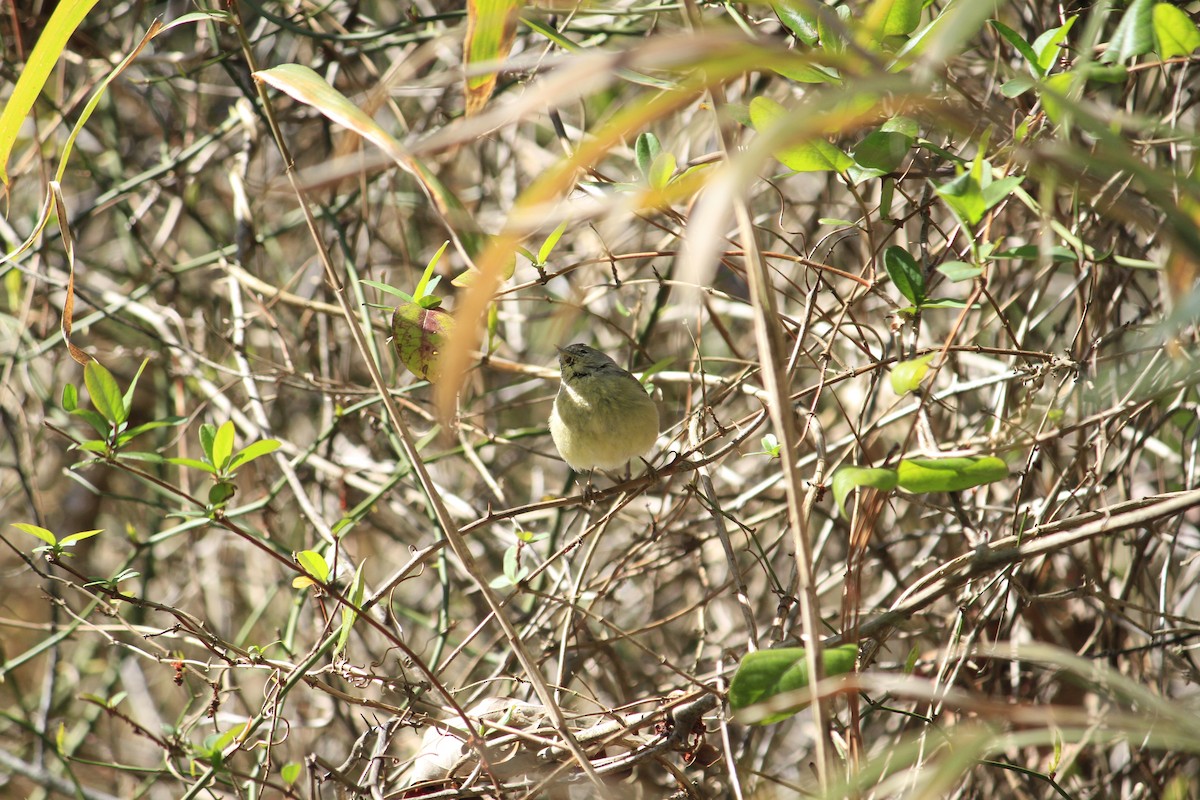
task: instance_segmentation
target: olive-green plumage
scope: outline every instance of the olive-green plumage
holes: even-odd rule
[[[550,419],[550,432],[560,455],[574,470],[617,469],[632,459],[643,455],[653,446],[659,431],[659,418],[657,406],[639,381],[604,353],[582,344],[573,344],[558,350],[561,375],[561,382]]]

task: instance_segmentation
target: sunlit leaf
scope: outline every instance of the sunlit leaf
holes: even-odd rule
[[[944,492],[959,491],[1005,479],[1009,474],[1005,461],[993,456],[980,457],[955,457],[931,459],[903,459],[897,467],[900,488],[915,493]]]
[[[441,374],[441,354],[456,322],[451,314],[438,308],[425,308],[418,304],[402,303],[396,307],[391,320],[392,342],[399,359],[411,372],[421,378],[436,382]]]
[[[884,266],[893,283],[904,297],[915,306],[920,307],[926,297],[925,280],[921,269],[911,255],[904,248],[897,246],[890,246],[884,252]]]
[[[922,381],[928,373],[930,363],[937,354],[933,353],[917,358],[898,362],[894,365],[889,374],[889,379],[892,390],[898,395],[902,396],[917,389]]]
[[[883,491],[889,491],[897,486],[898,477],[894,469],[880,468],[869,468],[853,466],[843,466],[836,471],[832,480],[832,488],[835,500],[840,512],[845,515],[845,500],[851,491],[860,487],[874,488]]]
[[[906,35],[916,30],[920,22],[921,12],[924,4],[923,0],[874,0],[864,15],[864,24],[880,38]]]
[[[46,528],[28,523],[11,523],[11,525],[26,533],[34,536],[47,544],[52,546],[56,544],[57,540],[53,533]]]
[[[741,661],[730,685],[728,695],[730,706],[737,717],[761,725],[771,724],[788,718],[809,704],[810,700],[803,691],[809,687],[809,676],[806,650],[802,648],[781,648],[755,651],[747,654]],[[848,673],[853,671],[858,652],[857,644],[847,644],[821,651],[824,675],[830,676]],[[770,702],[775,698],[783,708],[776,708],[774,703],[760,716],[741,713],[756,705]],[[794,692],[801,695],[797,697],[780,697]]]
[[[1163,59],[1189,55],[1200,47],[1200,31],[1185,12],[1179,8],[1166,2],[1161,2],[1154,5],[1152,15],[1156,53]]]
[[[1101,59],[1105,63],[1123,63],[1137,56],[1150,52],[1154,44],[1153,0],[1132,0],[1122,17]]]
[[[0,113],[0,181],[7,185],[9,181],[7,170],[8,159],[23,122],[39,96],[51,71],[63,52],[69,38],[98,0],[63,0],[54,6],[53,12],[44,27],[26,63],[17,72],[17,80]]]
[[[217,430],[214,437],[212,447],[212,462],[218,471],[225,471],[233,452],[235,437],[235,428],[232,421],[226,421]]]
[[[772,154],[784,165],[797,172],[825,172],[829,171],[842,172],[852,166],[854,161],[850,156],[823,139],[814,138],[804,142],[787,146],[776,151]],[[750,116],[756,130],[763,133],[789,113],[784,107],[772,99],[760,96],[753,99],[750,104]]]
[[[959,282],[968,280],[972,280],[983,272],[982,268],[966,262],[954,260],[945,262],[937,266],[936,270],[952,282]]]
[[[464,65],[466,72],[466,97],[465,108],[467,115],[475,114],[486,104],[494,89],[497,78],[496,71],[488,71],[478,75],[473,69],[476,65],[489,62],[499,62],[507,57],[512,46],[515,34],[517,15],[520,3],[515,0],[467,0],[467,27],[464,45]]]
[[[114,425],[120,425],[126,421],[127,415],[121,392],[112,374],[97,361],[92,360],[84,368],[85,383],[93,406],[106,420]]]
[[[324,557],[316,551],[312,550],[304,550],[295,554],[296,561],[308,574],[322,583],[327,582],[329,575],[329,567]]]

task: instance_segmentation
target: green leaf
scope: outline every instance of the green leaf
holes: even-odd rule
[[[181,417],[174,416],[159,420],[153,420],[131,428],[121,433],[116,439],[118,446],[125,444],[138,436],[151,430],[167,427],[172,427],[177,426],[187,421],[187,417]]]
[[[1134,0],[1129,4],[1100,60],[1104,63],[1123,63],[1132,58],[1150,52],[1153,47],[1154,36],[1152,0]]]
[[[225,472],[233,452],[235,436],[235,428],[232,421],[226,421],[217,430],[212,441],[212,463],[218,472]]]
[[[800,41],[809,46],[815,46],[820,38],[817,23],[817,17],[810,4],[799,0],[776,0],[770,4],[783,25],[791,31]]]
[[[189,458],[175,457],[166,459],[167,463],[197,469],[209,474],[216,474],[216,469],[210,463]]]
[[[730,706],[736,716],[758,725],[771,724],[788,718],[811,702],[805,691],[800,697],[780,698],[776,701],[784,708],[771,707],[763,716],[749,719],[749,715],[737,713],[756,705],[768,702],[782,695],[807,689],[810,683],[805,648],[779,648],[748,653],[742,660],[731,682],[728,694]],[[821,651],[825,676],[844,674],[853,671],[858,651],[857,644],[847,644]]]
[[[335,655],[344,651],[354,624],[358,617],[357,607],[361,607],[364,595],[363,563],[360,563],[357,568],[347,598],[353,606],[345,604],[342,608],[342,622],[337,643],[334,650]]]
[[[239,451],[230,461],[227,471],[232,472],[258,458],[277,450],[281,445],[278,440],[266,439],[251,444]]]
[[[6,186],[9,182],[7,162],[26,117],[39,96],[51,72],[64,50],[71,35],[98,0],[63,0],[56,4],[49,20],[45,25],[26,63],[15,70],[18,77],[0,115],[0,179]]]
[[[1015,259],[1030,260],[1037,260],[1042,256],[1043,250],[1039,245],[1029,245],[1022,245],[1005,250],[992,253],[987,259],[992,260]],[[1069,248],[1060,245],[1050,247],[1046,252],[1050,260],[1056,262],[1074,262],[1078,260],[1076,254]]]
[[[869,468],[853,466],[843,466],[836,471],[832,480],[832,487],[835,500],[842,515],[846,515],[845,500],[851,491],[862,486],[888,491],[896,487],[898,479],[895,469],[877,468]]]
[[[981,220],[986,208],[979,182],[972,172],[963,172],[955,178],[939,186],[935,190],[958,216],[970,226],[974,226]]]
[[[220,481],[211,487],[208,494],[208,505],[214,509],[223,507],[236,493],[236,486],[228,481]]]
[[[914,137],[903,132],[885,130],[881,128],[869,134],[851,150],[851,155],[860,169],[851,173],[856,182],[893,172],[900,166],[912,145]]]
[[[1048,74],[1051,68],[1058,59],[1061,53],[1060,44],[1065,41],[1078,16],[1070,16],[1062,26],[1052,28],[1044,32],[1036,38],[1032,45],[1037,54],[1037,63],[1040,75],[1044,76]]]
[[[467,69],[465,110],[467,115],[475,114],[485,106],[494,89],[498,75],[496,70],[481,72],[472,68],[476,65],[500,62],[507,58],[513,44],[520,3],[516,0],[468,0],[466,7],[468,20],[464,49],[464,64]]]
[[[936,267],[937,271],[952,282],[958,282],[972,280],[983,273],[982,268],[966,262],[956,260],[944,262]]]
[[[78,392],[75,385],[69,383],[63,386],[61,401],[61,407],[69,413],[75,411],[78,407]],[[16,269],[12,272],[18,272]]]
[[[1025,60],[1030,71],[1037,77],[1045,73],[1040,67],[1037,53],[1031,45],[1018,33],[996,19],[988,20],[993,28],[1019,52]]]
[[[989,182],[982,188],[982,197],[984,201],[985,210],[990,209],[1007,197],[1020,185],[1024,178],[1019,176],[1009,176]]]
[[[309,575],[316,579],[321,583],[327,582],[329,575],[329,567],[324,557],[316,551],[312,550],[304,550],[295,554],[296,561]]]
[[[52,547],[57,544],[57,540],[53,533],[47,529],[40,526],[27,523],[11,523],[11,525],[26,533],[34,536]]]
[[[913,493],[945,492],[960,491],[1004,479],[1009,475],[1005,461],[993,456],[979,457],[957,457],[933,459],[903,459],[897,467],[900,488]]]
[[[666,188],[675,172],[677,165],[675,156],[669,152],[664,152],[654,159],[651,165],[648,180],[649,186],[653,189],[660,190]]]
[[[124,423],[128,417],[124,406],[121,392],[112,374],[97,361],[91,360],[84,368],[85,383],[93,406],[113,427]]]
[[[76,416],[85,420],[99,436],[107,438],[112,429],[112,425],[102,416],[97,412],[90,409],[81,408],[77,408],[70,412],[72,416]]]
[[[929,364],[937,354],[932,353],[918,358],[899,362],[891,369],[889,376],[890,383],[895,394],[901,396],[916,390],[929,371]]]
[[[962,301],[949,299],[935,299],[926,301],[919,307],[923,310],[936,309],[959,309],[968,307],[966,303]],[[973,304],[971,308],[979,308],[978,304]]]
[[[1164,1],[1154,5],[1152,14],[1155,50],[1162,59],[1189,55],[1200,47],[1200,31],[1183,10]]]
[[[440,309],[426,309],[417,304],[403,303],[396,307],[391,320],[392,343],[399,359],[412,373],[423,379],[436,382],[440,376],[441,352],[450,337],[455,321],[452,315]]]
[[[217,430],[216,426],[209,423],[203,423],[200,428],[199,433],[199,438],[202,449],[205,456],[211,464],[213,461],[213,445]]]
[[[570,220],[565,220],[549,234],[539,249],[536,263],[540,265],[546,264],[555,247],[569,225]]]
[[[884,252],[884,266],[890,278],[902,295],[916,307],[920,307],[925,299],[925,279],[919,266],[910,254],[903,248],[899,246],[890,246]]]
[[[70,546],[100,533],[104,530],[102,529],[92,529],[94,530],[83,531],[72,534],[65,537],[58,543],[62,546]]]
[[[148,357],[142,362],[122,397],[122,403],[127,419],[132,406],[133,397],[138,381],[149,361]]]
[[[854,165],[854,159],[822,138],[814,138],[807,141],[781,148],[773,153],[776,159],[796,172],[826,172],[831,171],[842,172]],[[751,120],[756,130],[763,133],[778,124],[780,119],[788,114],[787,110],[777,102],[767,97],[755,97],[750,104],[750,112]]]
[[[875,0],[864,15],[864,23],[880,39],[891,36],[904,36],[914,31],[918,27],[924,0]]]
[[[295,762],[289,762],[282,766],[280,772],[280,776],[284,783],[290,786],[296,782],[300,776],[302,771],[302,764]]]
[[[431,292],[436,285],[437,278],[434,275],[434,270],[451,241],[447,240],[440,247],[429,261],[417,286],[414,291],[412,296],[414,301],[418,302],[425,297]]]
[[[649,180],[651,166],[662,152],[661,144],[655,135],[650,132],[645,132],[639,135],[635,143],[635,156],[638,169],[644,179]]]
[[[359,283],[374,288],[383,292],[400,298],[408,302],[415,302],[413,297],[409,294],[397,288],[381,282],[367,279],[359,279]]]

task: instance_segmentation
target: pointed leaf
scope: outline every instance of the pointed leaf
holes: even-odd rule
[[[127,419],[131,409],[133,397],[138,381],[149,361],[148,357],[142,362],[122,397],[122,402]]]
[[[1134,57],[1150,52],[1153,46],[1154,37],[1152,0],[1133,0],[1126,9],[1101,59],[1105,63],[1117,63],[1122,64]]]
[[[915,493],[944,492],[959,491],[1001,480],[1008,476],[1008,469],[1005,461],[993,456],[980,457],[957,457],[933,459],[903,459],[897,467],[900,488]]]
[[[329,575],[329,567],[324,557],[316,551],[312,550],[304,550],[295,554],[295,558],[299,564],[308,574],[322,583],[327,582]]]
[[[91,401],[96,410],[109,422],[115,426],[125,423],[127,416],[121,392],[112,374],[98,362],[93,359],[84,367],[84,377]]]
[[[478,73],[475,67],[483,63],[502,62],[508,55],[514,41],[517,17],[520,4],[517,0],[467,0],[467,30],[464,44],[465,92],[465,111],[468,116],[475,114],[484,107],[494,90],[497,79],[496,70]]]
[[[211,465],[213,462],[213,445],[217,431],[217,427],[209,423],[205,423],[201,425],[199,432],[199,438],[204,455],[209,461]]]
[[[1038,57],[1037,63],[1040,75],[1044,76],[1048,74],[1051,68],[1061,55],[1062,50],[1059,46],[1067,37],[1078,16],[1070,16],[1063,25],[1046,31],[1037,37],[1031,45],[1036,52]]]
[[[944,262],[937,267],[937,271],[954,283],[968,280],[972,280],[983,272],[982,268],[966,262],[956,260]]]
[[[38,538],[47,544],[53,546],[57,543],[57,539],[52,532],[43,527],[27,523],[11,523],[12,526]]]
[[[840,468],[835,472],[832,482],[834,497],[841,514],[846,515],[845,500],[851,491],[862,486],[873,488],[883,491],[889,491],[896,487],[898,479],[895,469],[879,468],[868,468],[853,466],[845,466]]]
[[[78,407],[78,394],[76,385],[68,383],[63,388],[61,402],[61,407],[69,413],[75,411]],[[20,274],[19,271],[14,269],[10,274]]]
[[[536,263],[541,264],[546,264],[554,248],[564,233],[569,224],[570,220],[564,220],[561,224],[552,231],[545,240],[539,250]]]
[[[773,153],[776,159],[796,172],[842,172],[854,165],[854,159],[822,138],[813,138],[806,141],[779,149]],[[750,104],[750,116],[755,129],[761,133],[769,130],[788,114],[787,110],[777,102],[767,97],[755,97]]]
[[[363,564],[361,562],[357,568],[347,598],[354,607],[345,604],[342,609],[342,621],[338,639],[334,650],[335,654],[343,652],[346,646],[355,621],[358,617],[358,613],[355,607],[360,607],[363,601],[364,593]]]
[[[667,186],[675,172],[677,164],[675,156],[669,152],[663,152],[651,164],[648,180],[650,187],[654,189],[662,189]]]
[[[436,285],[436,278],[434,274],[436,267],[450,242],[446,240],[429,261],[416,288],[413,293],[413,301],[419,301],[429,293]]]
[[[1152,14],[1154,36],[1157,54],[1164,60],[1174,57],[1191,55],[1200,45],[1200,31],[1183,10],[1166,2],[1161,2],[1154,5]]]
[[[278,450],[281,445],[279,441],[272,439],[266,439],[251,444],[239,451],[230,461],[227,470],[231,472],[258,458]]]
[[[197,469],[209,474],[216,474],[216,469],[210,463],[189,458],[176,457],[166,459],[167,463]]]
[[[86,539],[101,533],[104,529],[94,529],[92,530],[78,532],[65,537],[59,542],[63,546],[69,546]]]
[[[235,428],[232,421],[226,421],[217,430],[213,438],[212,451],[212,461],[218,472],[225,471],[233,452],[235,436]]]
[[[56,4],[49,20],[44,27],[26,63],[16,70],[17,80],[0,113],[0,181],[7,185],[9,181],[7,167],[9,156],[26,117],[41,93],[48,77],[63,52],[70,37],[98,0],[63,0]]]
[[[661,144],[655,135],[650,132],[645,132],[639,135],[635,143],[635,158],[639,171],[645,179],[649,180],[651,166],[662,152]]]
[[[1021,35],[998,20],[993,19],[988,21],[994,29],[1018,51],[1025,60],[1028,68],[1035,75],[1040,76],[1043,72],[1040,68],[1037,52]]]
[[[393,345],[399,359],[414,374],[435,383],[440,376],[440,355],[448,340],[455,321],[452,315],[440,309],[426,309],[417,304],[401,303],[394,311],[391,323]]]
[[[903,248],[899,246],[889,246],[884,254],[884,266],[890,278],[902,295],[915,306],[919,307],[925,299],[925,280],[920,267],[909,253]]]
[[[809,687],[809,677],[805,648],[779,648],[748,653],[742,660],[731,682],[728,694],[731,709],[740,717],[749,716],[737,713],[757,704],[765,703],[782,694],[798,692]],[[843,674],[853,671],[858,651],[857,644],[849,644],[821,651],[825,676]],[[809,699],[798,697],[793,699],[780,698],[785,705],[783,709],[772,708],[763,716],[752,720],[752,724],[770,724],[788,718],[808,704]]]

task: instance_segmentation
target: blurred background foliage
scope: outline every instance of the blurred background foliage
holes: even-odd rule
[[[0,555],[0,782],[11,797],[580,796],[649,797],[936,796],[1191,797],[1200,768],[1194,643],[1200,630],[1197,344],[1200,184],[1196,179],[1198,3],[866,0],[860,2],[536,4],[221,2],[25,2],[4,7],[0,137],[4,168],[0,503],[6,523]],[[556,455],[545,425],[558,380],[554,347],[576,341],[598,346],[639,374],[660,405],[664,424],[648,477],[596,475],[588,498]],[[819,641],[860,645],[818,708],[753,727],[718,702],[745,653]],[[542,745],[494,744],[483,759],[468,746],[453,785],[437,781],[436,724],[465,728],[464,708],[496,731],[537,729]],[[565,756],[561,775],[533,754],[564,729],[561,707],[593,764],[590,775]],[[947,482],[909,474],[924,458],[972,459]],[[533,658],[555,696],[533,693],[521,654]],[[808,700],[788,694],[756,720]],[[102,366],[74,361],[63,335]]]

